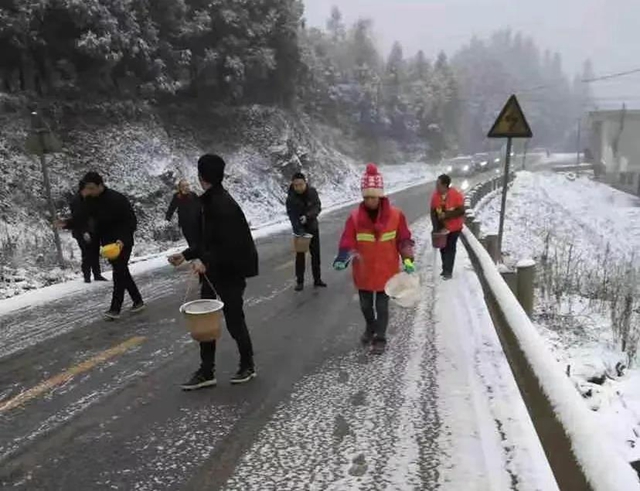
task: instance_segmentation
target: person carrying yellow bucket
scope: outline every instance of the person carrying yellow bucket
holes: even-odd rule
[[[101,253],[111,263],[113,270],[113,290],[111,306],[103,315],[109,320],[116,320],[120,318],[125,291],[129,293],[133,304],[130,310],[133,314],[142,311],[145,307],[141,294],[129,270],[129,261],[134,244],[134,236],[137,226],[137,219],[131,203],[124,195],[105,186],[102,176],[95,172],[88,172],[82,180],[83,184],[82,192],[90,202],[90,218],[94,221],[97,235],[102,246]],[[60,225],[64,228],[74,229],[73,217],[71,220],[61,221]]]

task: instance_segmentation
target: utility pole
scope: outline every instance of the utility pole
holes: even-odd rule
[[[55,225],[56,211],[52,196],[48,166],[46,158],[46,154],[58,151],[59,144],[38,112],[35,111],[31,113],[31,120],[32,132],[27,141],[27,150],[39,156],[43,177],[45,193],[50,215],[49,223],[52,228],[57,255],[57,260],[60,267],[64,269],[65,265],[59,233]]]
[[[576,164],[578,167],[581,163],[580,159],[581,129],[581,118],[578,119],[577,132],[577,149],[576,160]]]

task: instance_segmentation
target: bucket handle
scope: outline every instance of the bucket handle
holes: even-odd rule
[[[220,297],[206,273],[199,276],[203,277],[210,287],[216,298],[216,299],[220,299]],[[192,280],[188,282],[187,288],[182,304],[184,305],[186,302],[188,298],[192,288],[194,281]],[[195,279],[195,275],[191,274],[190,275]]]

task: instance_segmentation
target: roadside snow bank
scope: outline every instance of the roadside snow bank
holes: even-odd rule
[[[509,288],[500,275],[492,259],[476,238],[466,228],[463,234],[477,257],[485,277],[500,307],[528,362],[536,375],[542,389],[555,411],[557,417],[571,440],[573,453],[585,476],[595,491],[625,491],[640,490],[640,482],[636,473],[620,454],[619,450],[610,445],[609,440],[599,433],[596,419],[586,408],[572,384],[549,350]]]
[[[532,257],[538,261],[534,323],[557,359],[583,396],[586,407],[594,411],[599,423],[607,428],[607,434],[629,461],[640,460],[640,385],[629,382],[640,379],[637,354],[640,332],[639,258],[640,242],[640,200],[586,177],[520,172],[509,192],[505,225],[505,261],[514,264],[520,259]],[[493,197],[483,202],[476,212],[484,231],[495,232],[498,226],[499,198]]]
[[[504,251],[514,260],[531,257],[539,257],[545,248],[547,238],[552,237],[557,241],[572,245],[585,261],[590,259],[594,261],[609,247],[615,259],[625,260],[635,256],[640,248],[640,199],[616,190],[584,176],[570,182],[564,174],[534,173],[523,171],[518,173],[509,191],[507,200],[504,237]],[[483,230],[487,233],[497,233],[499,223],[500,199],[496,195],[479,205],[475,215],[481,220]]]

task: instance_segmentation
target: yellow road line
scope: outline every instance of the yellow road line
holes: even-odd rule
[[[124,353],[128,350],[144,342],[147,337],[137,336],[129,339],[120,344],[108,349],[77,365],[73,366],[61,373],[40,383],[34,387],[23,392],[1,404],[0,405],[0,413],[6,412],[16,408],[40,396],[46,392],[71,380],[73,377],[86,372],[98,365],[108,360]]]
[[[275,268],[275,271],[278,272],[283,270],[288,269],[293,267],[295,263],[295,260],[291,260]]]

